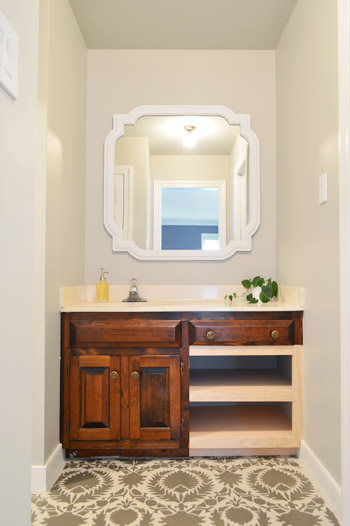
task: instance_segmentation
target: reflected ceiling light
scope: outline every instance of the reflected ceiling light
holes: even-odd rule
[[[189,125],[185,126],[184,127],[185,131],[187,132],[185,136],[183,141],[183,145],[188,148],[192,148],[192,147],[196,146],[197,142],[195,138],[192,134],[192,133],[195,129],[195,126]]]

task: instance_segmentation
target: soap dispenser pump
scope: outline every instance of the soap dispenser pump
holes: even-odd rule
[[[101,269],[101,274],[99,280],[99,281],[96,285],[96,301],[99,302],[108,302],[109,300],[109,285],[106,278],[106,274],[108,274],[102,267]]]

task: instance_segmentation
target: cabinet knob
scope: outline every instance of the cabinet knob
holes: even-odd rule
[[[271,337],[275,339],[277,339],[279,336],[279,331],[277,330],[273,330],[271,333]]]
[[[214,331],[210,330],[206,333],[206,335],[209,340],[214,339],[215,335]]]
[[[119,375],[118,376],[118,372],[114,370],[114,372],[113,370],[110,374],[110,377],[113,379],[117,379]]]
[[[133,371],[131,374],[131,378],[134,379],[138,379],[139,377],[140,376],[138,371]]]

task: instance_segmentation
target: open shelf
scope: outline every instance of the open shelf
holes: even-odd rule
[[[295,454],[299,448],[302,428],[301,411],[302,347],[298,345],[246,346],[192,345],[190,349],[190,375],[189,398],[191,404],[190,411],[190,455],[196,456],[217,455],[265,454]]]
[[[190,371],[190,402],[199,402],[204,401],[208,402],[253,401],[292,401],[293,395],[291,381],[277,369],[251,369],[221,370],[195,369]]]
[[[215,406],[190,407],[190,448],[194,454],[196,449],[202,449],[259,448],[291,448],[300,446],[294,436],[291,423],[283,409],[283,404],[255,404],[251,405]]]

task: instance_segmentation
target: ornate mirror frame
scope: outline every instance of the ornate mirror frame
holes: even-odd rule
[[[107,136],[104,145],[104,226],[112,237],[112,251],[126,251],[136,258],[142,260],[221,260],[229,258],[238,251],[251,251],[251,238],[259,227],[260,221],[260,154],[259,141],[256,135],[250,128],[250,114],[237,114],[225,106],[204,106],[192,105],[178,106],[157,105],[153,106],[141,106],[137,107],[127,114],[117,114],[113,116],[113,127]],[[138,119],[144,116],[187,116],[217,116],[222,117],[231,125],[240,125],[240,135],[248,141],[249,147],[249,201],[250,215],[249,222],[241,233],[241,238],[238,242],[231,240],[222,250],[148,250],[139,248],[134,241],[124,239],[123,230],[117,226],[115,218],[115,142],[124,135],[124,126],[135,124]]]

